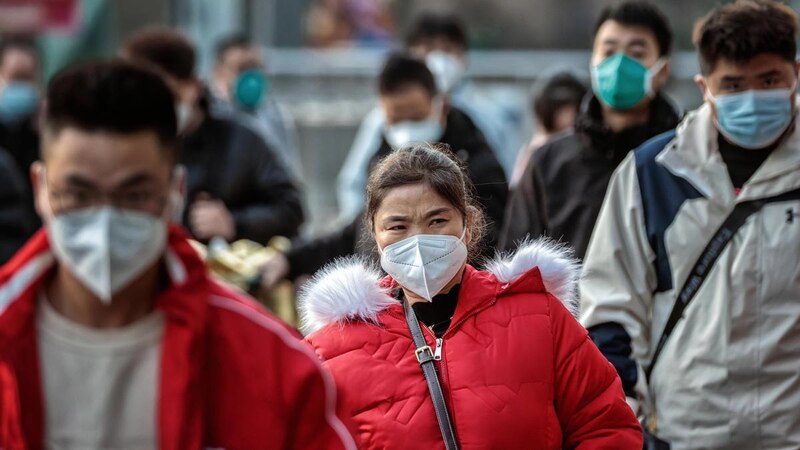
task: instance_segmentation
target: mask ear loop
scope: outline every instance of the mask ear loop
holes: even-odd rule
[[[651,97],[655,96],[655,91],[652,84],[653,79],[663,68],[667,62],[667,57],[660,57],[652,67],[647,70],[645,82],[645,89],[647,96]]]

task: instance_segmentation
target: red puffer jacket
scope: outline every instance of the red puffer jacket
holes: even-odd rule
[[[267,314],[254,302],[208,279],[205,266],[179,229],[172,227],[164,263],[171,283],[154,302],[166,317],[158,391],[157,420],[160,450],[231,449],[280,449],[355,450],[355,442],[342,421],[333,381],[309,346],[301,341],[298,334]],[[0,448],[7,450],[38,450],[44,448],[45,407],[38,360],[36,322],[36,298],[43,281],[55,263],[45,232],[39,232],[0,272]]]
[[[542,241],[523,246],[515,256],[493,262],[486,273],[468,266],[463,277],[456,312],[441,345],[442,359],[436,363],[461,449],[642,449],[642,430],[626,403],[618,376],[559,298],[575,304],[576,264],[556,246]],[[414,346],[400,304],[389,295],[396,286],[391,279],[378,280],[378,272],[361,264],[340,264],[322,272],[304,294],[301,305],[310,334],[307,338],[326,362],[344,393],[363,449],[445,449],[426,383],[414,353]],[[436,347],[433,333],[425,333],[431,349]]]

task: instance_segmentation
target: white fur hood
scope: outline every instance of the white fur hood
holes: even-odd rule
[[[335,261],[317,273],[300,294],[299,303],[304,334],[310,334],[332,323],[354,320],[376,322],[378,313],[397,301],[391,296],[390,289],[380,286],[381,270],[362,257],[349,257]],[[503,284],[510,284],[535,267],[540,271],[546,290],[562,301],[575,316],[578,311],[577,284],[579,265],[571,251],[564,246],[548,239],[522,242],[515,253],[499,256],[486,265],[486,271],[490,272]]]

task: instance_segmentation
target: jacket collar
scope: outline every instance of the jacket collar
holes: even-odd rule
[[[697,109],[688,114],[678,127],[676,137],[657,157],[657,161],[675,175],[686,179],[707,198],[714,202],[726,206],[739,202],[776,195],[800,186],[800,177],[795,175],[800,169],[800,128],[795,124],[750,180],[746,182],[740,194],[736,198],[727,168],[718,150],[718,132],[713,120],[713,115],[710,105],[706,103]],[[796,111],[800,110],[800,98],[796,104]],[[796,122],[798,113],[794,115]]]
[[[564,303],[573,314],[577,313],[576,283],[579,270],[578,265],[571,252],[561,245],[545,239],[523,242],[515,253],[497,257],[487,265],[487,271],[479,271],[469,266],[465,270],[457,308],[453,320],[454,324],[482,309],[496,300],[499,296],[531,292],[550,292]],[[399,286],[389,277],[382,277],[380,270],[364,258],[353,257],[338,261],[320,271],[302,291],[299,300],[304,334],[310,334],[330,324],[354,321],[381,323],[380,314],[401,307],[391,294]]]
[[[198,392],[202,391],[201,371],[204,363],[206,322],[208,303],[204,300],[209,291],[204,264],[178,226],[171,226],[169,233],[168,248],[163,259],[171,284],[155,300],[155,306],[163,311],[167,320],[162,347],[158,408],[160,449],[199,448],[202,440],[202,402],[198,401]],[[37,293],[57,262],[51,253],[46,231],[41,229],[0,271],[0,356],[15,373],[18,383],[20,403],[26,412],[22,417],[24,433],[31,449],[42,449],[41,440],[43,433],[43,399],[39,372],[35,317]]]
[[[583,99],[578,116],[575,122],[575,131],[589,148],[604,155],[608,159],[621,162],[628,153],[650,138],[674,128],[680,122],[680,115],[677,108],[661,94],[656,94],[651,103],[650,110],[650,119],[647,124],[635,126],[616,133],[606,126],[602,114],[602,106],[596,96],[590,92]]]

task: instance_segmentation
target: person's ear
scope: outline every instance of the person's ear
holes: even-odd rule
[[[707,83],[705,78],[700,74],[695,74],[694,81],[700,91],[704,101],[709,101],[708,96],[709,91]]]
[[[172,186],[169,195],[169,204],[167,214],[167,218],[170,218],[177,223],[179,223],[183,220],[183,216],[186,205],[187,188],[186,185],[186,171],[185,167],[181,165],[177,165],[173,170],[172,179]]]
[[[30,175],[32,190],[34,197],[34,203],[35,209],[40,218],[44,221],[52,215],[52,210],[50,204],[47,190],[45,186],[45,168],[44,163],[40,161],[36,161],[31,166]]]

